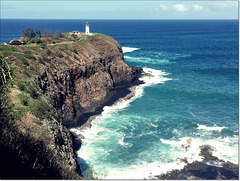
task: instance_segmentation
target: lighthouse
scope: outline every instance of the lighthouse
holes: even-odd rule
[[[90,34],[89,23],[87,21],[85,27],[85,32],[86,34]]]

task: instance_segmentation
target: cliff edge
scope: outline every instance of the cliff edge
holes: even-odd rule
[[[105,104],[109,104],[120,96],[119,92],[127,93],[127,88],[134,84],[139,83],[138,79],[143,69],[136,67],[130,67],[125,64],[121,46],[117,41],[110,37],[101,34],[97,34],[93,36],[87,36],[79,41],[73,41],[66,38],[61,38],[62,42],[56,43],[57,38],[42,38],[39,43],[34,43],[21,46],[0,46],[1,56],[8,57],[10,66],[14,71],[14,81],[7,86],[2,86],[0,95],[1,101],[0,107],[1,111],[0,115],[1,119],[0,128],[0,159],[1,166],[0,175],[2,179],[6,178],[15,179],[41,179],[45,178],[50,179],[81,179],[82,177],[73,147],[74,147],[72,136],[67,129],[76,126],[80,126],[85,123],[90,116],[99,113]]]

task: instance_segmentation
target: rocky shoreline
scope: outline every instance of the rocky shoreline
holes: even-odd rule
[[[78,126],[76,124],[75,126],[70,128],[70,130],[73,128],[78,128],[81,130],[89,128],[91,128],[92,124],[91,123],[96,117],[101,115],[104,106],[110,106],[112,105],[120,99],[130,99],[135,93],[134,88],[135,90],[136,86],[141,84],[142,82],[138,80],[139,81],[135,81],[133,84],[125,86],[124,86],[116,90],[114,96],[110,98],[107,102],[103,103],[96,111],[88,115],[87,120],[85,123]],[[82,143],[82,139],[84,139],[84,137],[80,134],[70,131],[71,134],[73,139],[73,147],[75,152],[77,152],[80,148]],[[134,90],[129,90],[132,89]]]
[[[188,164],[182,169],[180,170],[173,170],[165,174],[163,174],[155,176],[157,179],[162,180],[238,180],[239,178],[239,166],[238,164],[230,163],[232,162],[222,160],[212,155],[212,152],[215,148],[209,145],[204,145],[200,147],[200,153],[199,155],[203,157],[203,161],[195,161],[189,164],[186,158],[184,158],[180,160]]]
[[[73,147],[75,152],[77,152],[80,148],[82,143],[82,139],[84,139],[84,136],[75,132],[71,131],[72,128],[77,128],[81,130],[91,128],[92,124],[91,123],[96,117],[101,115],[104,106],[110,106],[114,104],[116,102],[122,99],[126,100],[131,98],[135,95],[135,91],[136,87],[137,86],[143,83],[143,82],[138,79],[131,84],[124,86],[121,87],[116,90],[114,96],[110,98],[107,102],[103,103],[94,113],[89,114],[89,116],[87,120],[84,124],[82,124],[79,126],[75,126],[70,128],[70,132],[73,138]]]

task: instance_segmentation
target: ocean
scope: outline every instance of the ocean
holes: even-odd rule
[[[84,23],[88,21],[90,25],[90,32],[102,33],[114,37],[122,46],[126,63],[131,66],[139,66],[152,76],[143,75],[141,80],[145,83],[136,87],[135,96],[128,100],[120,99],[111,106],[105,106],[103,112],[92,121],[92,127],[82,130],[74,127],[71,131],[84,135],[83,143],[78,153],[78,160],[83,170],[91,166],[98,177],[106,179],[139,179],[150,178],[173,169],[182,169],[186,163],[181,162],[179,158],[186,158],[190,163],[196,160],[200,161],[204,158],[199,156],[200,146],[208,144],[214,147],[213,155],[221,159],[238,164],[239,116],[239,95],[238,20],[14,20],[1,19],[1,43],[12,39],[21,37],[21,31],[27,27],[39,28],[41,30],[47,29],[52,31],[69,32],[75,30],[84,31]]]

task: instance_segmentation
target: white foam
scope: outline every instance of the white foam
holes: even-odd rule
[[[124,142],[125,135],[120,139],[119,139],[118,143],[124,147],[126,148],[130,148],[132,145],[133,144]]]
[[[144,74],[142,78],[139,79],[145,83],[136,87],[135,91],[135,95],[129,99],[127,99],[121,98],[112,105],[103,107],[103,112],[93,120],[94,123],[94,120],[105,119],[113,115],[113,113],[120,111],[124,109],[129,106],[131,102],[138,98],[139,98],[143,95],[144,91],[144,87],[155,85],[166,82],[167,81],[172,79],[165,77],[169,73],[163,72],[163,71],[150,68],[143,68]]]
[[[205,145],[210,145],[214,147],[216,149],[212,152],[213,156],[215,156],[226,161],[229,161],[237,164],[238,162],[238,157],[235,155],[238,155],[238,136],[233,136],[235,137],[231,137],[221,138],[222,137],[212,139],[208,139],[208,140],[200,138],[195,138],[185,137],[181,138],[178,140],[170,140],[160,139],[160,141],[164,144],[170,145],[172,150],[173,151],[179,154],[178,157],[182,158],[186,157],[189,163],[190,163],[196,160],[197,161],[202,161],[203,157],[199,156],[200,150],[200,146]]]
[[[238,164],[238,158],[236,158],[238,151],[237,146],[233,148],[230,147],[229,144],[237,141],[237,136],[234,138],[228,137],[224,139],[203,140],[200,138],[183,137],[178,140],[173,140],[159,139],[163,143],[171,146],[170,150],[172,158],[170,158],[174,161],[169,162],[165,160],[161,161],[148,162],[140,160],[136,164],[129,166],[122,167],[120,168],[116,167],[107,168],[107,175],[101,179],[155,179],[154,176],[166,173],[175,169],[181,170],[187,164],[180,158],[186,158],[189,163],[191,163],[194,161],[202,161],[204,157],[199,156],[200,150],[200,146],[208,144],[216,148],[217,149],[213,151],[213,155],[218,157],[220,159],[225,158],[224,160],[233,162]],[[206,164],[220,167],[224,164],[221,162],[214,161],[208,162]],[[233,159],[226,159],[226,156],[221,154],[228,152],[228,154]],[[122,137],[120,142],[124,145],[124,137]],[[102,170],[101,165],[96,170]]]
[[[197,129],[201,129],[209,131],[219,131],[220,132],[221,131],[225,128],[227,127],[208,127],[204,125],[196,124],[198,125]]]
[[[108,175],[103,179],[148,179],[155,178],[153,177],[162,173],[167,173],[165,172],[170,171],[173,169],[182,169],[186,164],[182,162],[172,163],[164,163],[166,164],[155,162],[150,163],[146,162],[142,162],[140,164],[120,169],[111,168],[111,170],[109,170]]]
[[[154,85],[161,83],[163,83],[169,80],[171,80],[171,79],[164,76],[168,75],[169,75],[169,74],[160,70],[158,70],[150,68],[143,68],[143,70],[145,74],[146,75],[139,79],[144,82],[146,83],[142,85],[145,86],[143,87]]]
[[[128,63],[129,61],[132,62],[140,62],[146,64],[160,64],[158,63],[163,64],[170,63],[170,61],[168,59],[158,58],[142,57],[132,57],[124,55],[124,58],[127,59]]]
[[[90,141],[93,141],[98,132],[102,131],[103,128],[96,125],[94,122],[102,120],[112,116],[114,113],[122,110],[126,108],[130,105],[130,103],[136,99],[141,97],[144,93],[144,87],[158,84],[163,83],[171,79],[169,78],[163,77],[169,74],[160,70],[158,70],[150,68],[143,68],[144,74],[142,78],[139,79],[145,83],[136,87],[135,91],[135,95],[129,99],[126,99],[122,98],[117,101],[112,105],[103,107],[103,111],[102,111],[101,115],[97,116],[92,122],[92,126],[91,128],[87,128],[84,130],[80,130],[80,128],[76,128],[69,130],[73,132],[74,132],[78,135],[82,135]]]
[[[139,50],[141,48],[137,48],[127,47],[122,47],[123,53],[132,52],[136,50]]]

